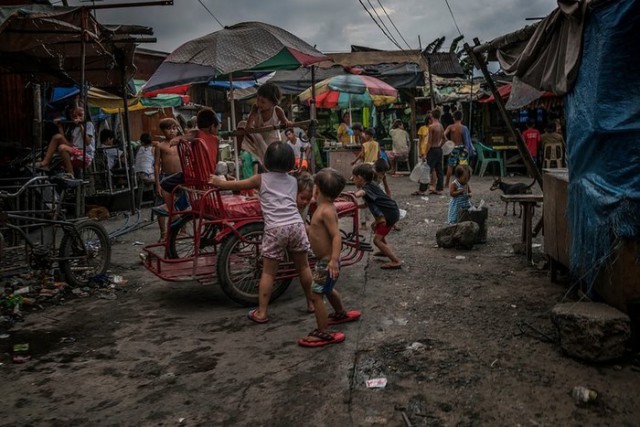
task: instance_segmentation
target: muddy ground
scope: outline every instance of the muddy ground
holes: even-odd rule
[[[11,330],[11,338],[1,340],[0,425],[141,425],[390,426],[638,425],[640,421],[640,374],[629,358],[613,364],[587,365],[563,356],[557,345],[544,340],[554,334],[548,311],[558,302],[574,299],[567,285],[553,284],[539,264],[529,265],[523,255],[514,254],[511,244],[519,240],[520,219],[502,214],[504,208],[497,193],[489,192],[490,177],[472,179],[476,203],[483,197],[489,208],[489,241],[468,252],[435,248],[435,232],[446,220],[447,198],[429,195],[428,201],[408,195],[417,187],[405,177],[390,179],[394,196],[408,213],[400,231],[392,233],[390,241],[405,262],[402,271],[382,271],[379,262],[368,255],[360,264],[344,270],[338,285],[349,308],[363,310],[362,320],[339,327],[348,337],[344,343],[320,349],[299,348],[295,340],[314,328],[314,316],[305,313],[301,290],[296,282],[271,307],[269,324],[257,325],[246,319],[247,310],[229,301],[217,286],[164,283],[142,269],[134,242],[158,239],[155,224],[119,239],[114,245],[112,273],[121,275],[129,282],[118,286],[117,299],[69,296],[62,305],[31,313]],[[577,405],[570,394],[573,387],[583,385],[599,392],[595,402]],[[15,343],[30,343],[30,362],[12,365],[9,351]],[[388,381],[384,389],[366,389],[365,380],[383,377]],[[536,248],[536,261],[542,257],[540,247]]]

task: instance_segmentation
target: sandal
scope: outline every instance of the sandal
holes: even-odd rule
[[[329,320],[328,325],[335,325],[358,320],[361,316],[361,312],[354,310],[352,311],[344,311],[340,313],[333,313],[327,317]]]
[[[426,196],[426,193],[424,192],[416,191],[410,194],[412,196]]]
[[[317,329],[316,329],[309,333],[307,337],[302,338],[298,340],[298,345],[305,347],[321,347],[329,344],[333,344],[343,342],[346,338],[344,334],[340,332],[331,332],[327,331],[323,332]],[[314,340],[309,340],[310,336],[312,338],[317,338]]]
[[[265,317],[266,318],[258,318],[256,315],[257,309],[254,309],[249,312],[247,316],[249,320],[250,320],[258,324],[264,324],[270,321],[269,320],[269,319]]]

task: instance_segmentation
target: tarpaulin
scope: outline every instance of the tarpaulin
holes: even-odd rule
[[[609,261],[615,244],[621,239],[636,240],[640,238],[640,30],[640,0],[626,0],[608,3],[592,10],[586,21],[583,44],[583,56],[573,91],[565,98],[569,172],[568,220],[571,233],[571,270],[576,277],[583,277],[591,286],[602,266]]]
[[[505,73],[516,77],[521,81],[532,87],[541,91],[550,91],[557,95],[564,95],[571,89],[579,67],[585,13],[589,2],[585,0],[559,0],[557,9],[538,24],[530,35],[530,27],[524,28],[522,39],[518,40],[518,32],[508,36],[517,41],[497,49],[497,57]],[[504,37],[490,43],[502,44]]]

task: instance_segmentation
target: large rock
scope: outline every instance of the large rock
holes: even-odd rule
[[[600,303],[583,302],[558,304],[552,310],[552,320],[558,331],[561,348],[572,357],[591,362],[602,362],[612,360],[623,356],[626,344],[630,337],[630,320],[627,315],[608,305]]]
[[[439,247],[447,248],[472,249],[475,242],[476,242],[480,227],[476,222],[470,221],[465,221],[457,224],[447,226],[438,230],[436,234],[437,243]]]

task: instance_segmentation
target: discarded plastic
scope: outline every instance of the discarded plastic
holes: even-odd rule
[[[77,340],[73,337],[63,337],[60,339],[60,343],[75,343],[76,341]]]
[[[420,198],[422,199],[422,200],[426,202],[430,201],[429,200],[429,198],[425,196]]]
[[[462,260],[466,259],[466,257],[461,255],[459,255],[454,258],[457,260]]]
[[[577,386],[573,388],[571,395],[575,399],[576,403],[587,403],[593,401],[597,398],[598,394],[596,391],[587,388],[583,386]]]
[[[16,295],[22,295],[27,294],[32,291],[31,287],[30,286],[26,286],[26,287],[21,288],[14,291],[13,294]]]
[[[18,344],[14,344],[13,347],[13,352],[25,352],[29,350],[29,344],[27,343],[22,343]]]
[[[6,339],[10,338],[10,335],[8,334],[0,334],[0,339]]]
[[[111,278],[111,282],[114,284],[119,284],[123,282],[124,280],[122,276],[120,275],[113,275]]]
[[[138,241],[134,241],[132,244],[132,246],[135,246],[144,245],[144,242]]]
[[[401,220],[405,218],[407,214],[407,211],[403,209],[399,209],[399,219]]]
[[[384,378],[376,378],[368,380],[365,383],[367,388],[385,388],[387,384],[387,379],[383,377]]]

